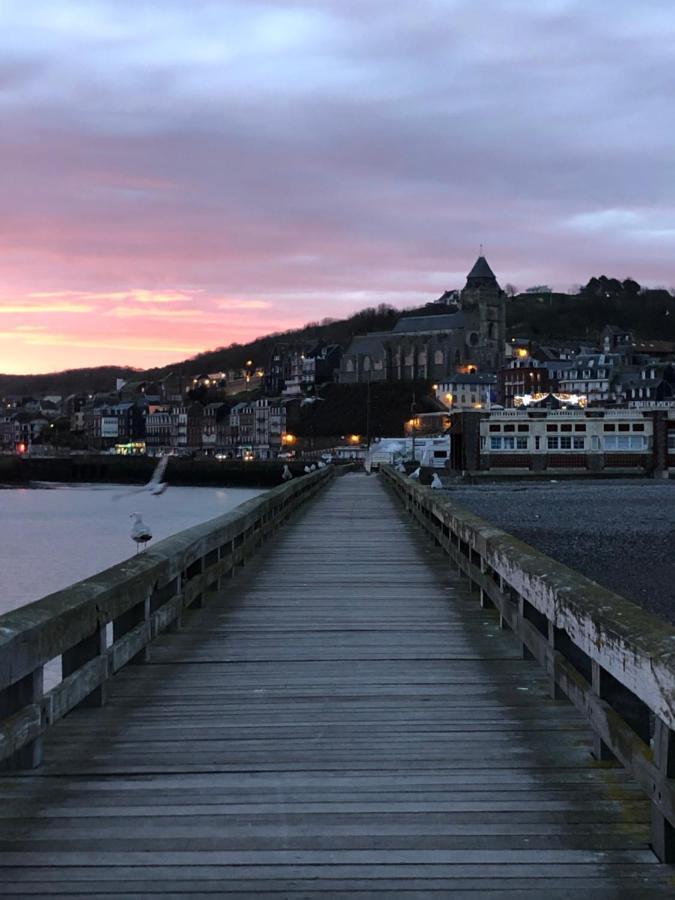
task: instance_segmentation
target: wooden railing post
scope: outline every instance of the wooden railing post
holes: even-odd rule
[[[150,614],[151,601],[150,594],[144,600],[113,620],[113,642],[117,641],[138,625],[149,620]],[[128,664],[142,664],[147,662],[149,658],[149,646],[145,645],[135,656],[130,659]]]
[[[167,633],[177,633],[182,628],[183,613],[182,598],[181,600],[181,611],[173,620],[167,628]],[[175,579],[176,584],[175,587],[175,596],[182,597],[183,587],[183,580],[182,573],[179,573]]]
[[[74,646],[63,652],[62,657],[62,675],[64,679],[90,661],[98,657],[104,656],[106,652],[106,632],[105,625],[98,624],[92,634],[85,638]],[[96,707],[105,705],[106,695],[106,684],[102,683],[77,704],[82,707]]]
[[[35,670],[0,692],[0,721],[19,711],[26,706],[33,704],[40,704],[43,696],[43,667],[41,666]],[[43,738],[40,736],[24,746],[0,763],[0,770],[32,769],[41,765],[43,754]]]
[[[651,806],[651,825],[652,845],[655,853],[661,862],[675,864],[675,828],[662,812],[659,803],[663,794],[661,785],[655,783]],[[660,717],[656,716],[655,721],[653,750],[654,754],[654,761],[661,777],[665,780],[675,778],[675,733]]]

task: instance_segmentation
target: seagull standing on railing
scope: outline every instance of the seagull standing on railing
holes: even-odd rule
[[[162,481],[168,464],[169,456],[164,454],[160,459],[149,482],[141,487],[130,490],[113,496],[112,500],[118,500],[124,497],[129,496],[148,491],[154,496],[159,496],[165,492],[168,487],[168,482]]]
[[[145,549],[146,544],[152,539],[152,533],[148,527],[143,521],[140,513],[130,513],[130,517],[134,518],[134,523],[131,532],[131,537],[137,546],[137,554],[141,549]]]
[[[409,476],[411,480],[419,480],[421,472],[421,467],[419,467],[413,471]]]
[[[432,477],[431,485],[430,485],[432,489],[438,490],[443,488],[442,482],[441,482],[440,478],[437,473],[434,473]]]
[[[282,479],[284,481],[288,481],[292,479],[293,475],[289,468],[287,464],[283,466]]]

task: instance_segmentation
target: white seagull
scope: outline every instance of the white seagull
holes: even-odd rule
[[[140,513],[130,513],[130,517],[135,519],[131,532],[131,537],[137,546],[137,554],[140,550],[142,544],[142,549],[145,549],[146,544],[152,539],[152,533],[148,527],[143,521]]]
[[[309,474],[311,471],[311,467],[310,469],[309,465],[305,465],[304,470],[305,474]]]
[[[118,500],[124,497],[148,491],[154,496],[159,496],[165,492],[168,487],[168,482],[162,481],[168,464],[169,456],[164,454],[160,459],[149,482],[141,487],[130,490],[113,496],[112,500]]]
[[[434,473],[432,477],[431,488],[437,490],[442,489],[443,485],[437,473]]]
[[[421,467],[419,467],[413,471],[409,476],[411,480],[418,480],[420,476],[421,472]]]
[[[283,481],[288,481],[292,479],[293,475],[289,468],[287,464],[283,468],[282,476],[281,476]]]

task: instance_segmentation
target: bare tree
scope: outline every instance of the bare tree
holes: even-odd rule
[[[507,296],[513,298],[518,292],[518,288],[511,283],[507,283],[504,289]]]

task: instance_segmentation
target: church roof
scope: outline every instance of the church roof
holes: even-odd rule
[[[373,335],[363,335],[354,337],[346,351],[346,355],[365,354],[373,356],[384,356],[384,347],[380,339]],[[384,335],[388,334],[385,331]]]
[[[477,259],[473,267],[467,277],[468,279],[479,278],[487,278],[494,279],[496,278],[487,261],[483,255],[480,255]]]
[[[433,316],[416,316],[404,317],[399,320],[391,333],[397,334],[414,333],[425,333],[439,331],[448,331],[463,328],[465,324],[464,315],[461,311],[456,313]]]

